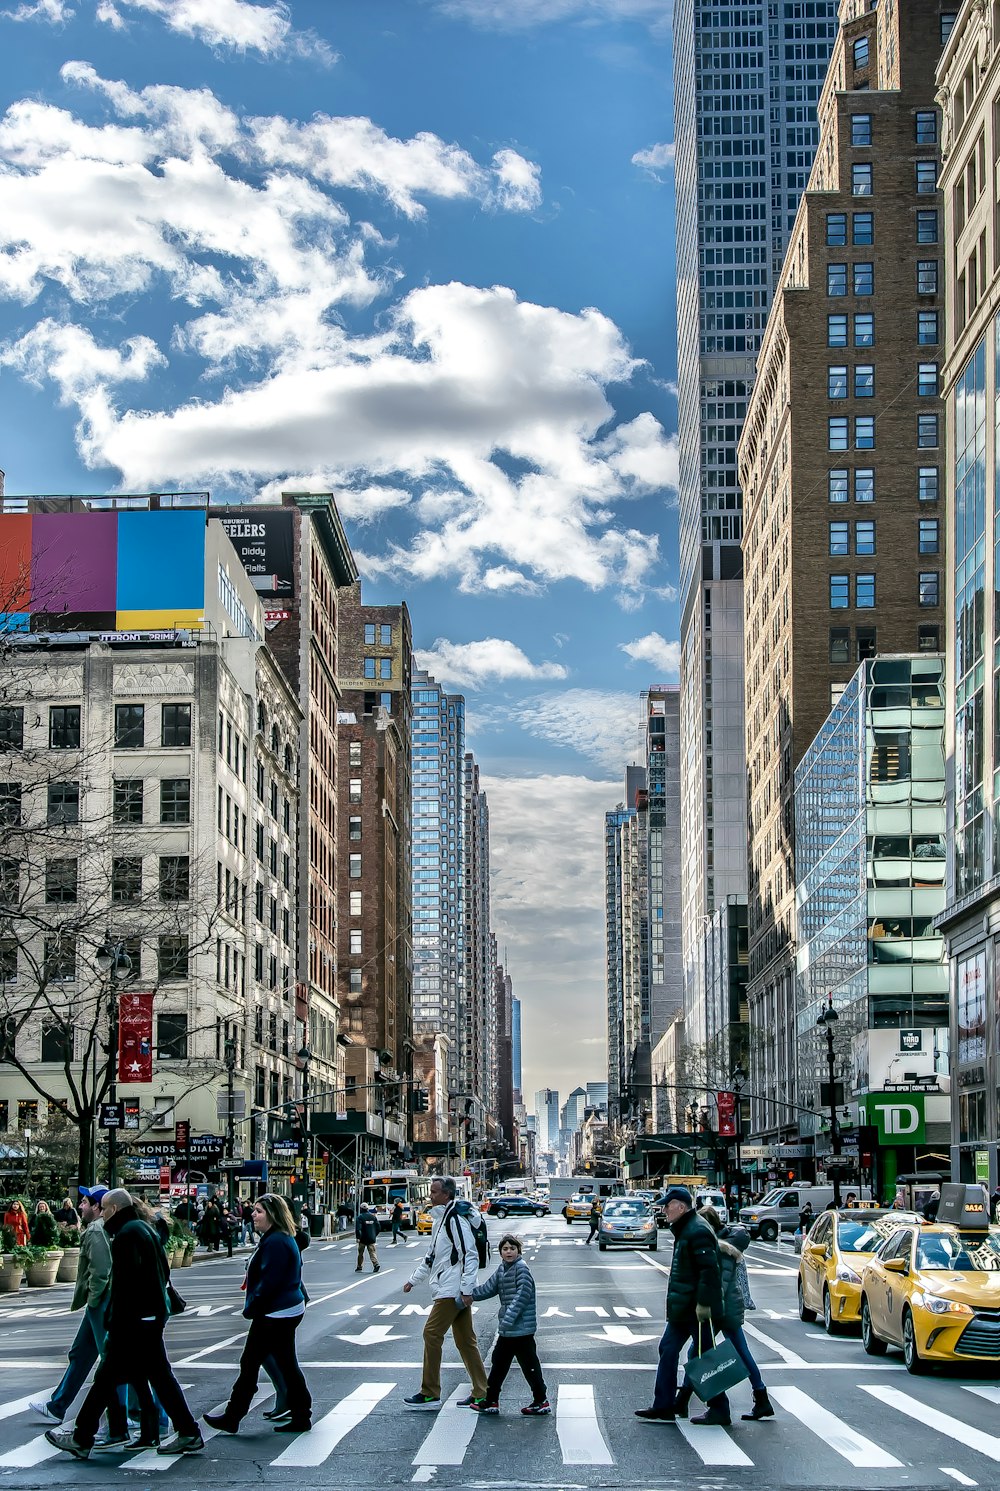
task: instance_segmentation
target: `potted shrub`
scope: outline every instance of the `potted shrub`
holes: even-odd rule
[[[30,1260],[27,1267],[27,1282],[30,1287],[47,1287],[54,1284],[63,1253],[59,1247],[48,1248],[34,1244],[22,1250],[26,1254],[30,1254]]]
[[[182,1228],[178,1242],[177,1262],[179,1267],[188,1267],[192,1266],[196,1245],[196,1238],[188,1229]]]
[[[4,1224],[0,1229],[0,1293],[17,1292],[23,1279],[23,1264],[13,1256],[17,1248],[13,1228]]]
[[[61,1230],[60,1243],[63,1249],[63,1255],[57,1274],[56,1282],[73,1282],[77,1281],[80,1252],[80,1229],[76,1227],[66,1227]]]

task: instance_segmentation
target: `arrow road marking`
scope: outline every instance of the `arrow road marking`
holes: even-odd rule
[[[346,1334],[339,1334],[338,1338],[357,1345],[368,1346],[389,1341],[406,1339],[401,1335],[393,1333],[392,1325],[373,1325],[364,1329],[361,1333],[356,1335]]]
[[[651,1341],[657,1339],[656,1335],[634,1333],[631,1327],[624,1325],[605,1324],[601,1332],[594,1332],[588,1333],[590,1338],[619,1345],[629,1345]]]

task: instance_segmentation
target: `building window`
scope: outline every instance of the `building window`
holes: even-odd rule
[[[0,826],[15,826],[21,824],[22,788],[20,783],[10,782],[0,782]]]
[[[47,821],[49,825],[62,824],[75,824],[79,822],[80,792],[79,784],[75,782],[58,782],[47,785]]]
[[[863,312],[854,314],[854,346],[859,347],[870,347],[874,345],[874,314],[869,312]]]
[[[870,146],[872,142],[872,115],[865,113],[851,114],[851,137],[850,142],[852,147]]]
[[[848,343],[848,318],[846,314],[832,314],[827,317],[828,325],[828,347],[846,347]]]
[[[875,374],[874,365],[865,365],[857,364],[854,369],[854,397],[859,398],[870,398],[874,396],[874,378]]]
[[[831,609],[848,609],[850,601],[850,577],[845,574],[836,574],[829,577],[829,596]]]
[[[364,626],[364,644],[367,646],[374,646],[376,638],[376,627],[374,623],[366,623]]]
[[[828,501],[838,503],[846,503],[849,499],[848,472],[847,468],[835,468],[828,471]]]
[[[349,915],[353,917],[360,917],[362,914],[362,891],[351,891],[349,894]]]
[[[847,213],[826,213],[826,245],[840,247],[847,245]]]
[[[374,679],[376,676],[376,659],[372,656],[366,656],[364,659],[364,677],[367,679]]]
[[[857,296],[871,296],[874,292],[874,264],[867,261],[860,261],[853,264],[852,269],[852,275],[853,293]]]
[[[58,1063],[64,1065],[72,1061],[74,1053],[74,1033],[73,1026],[62,1020],[54,1017],[47,1017],[42,1021],[40,1050],[41,1062]]]
[[[0,987],[17,982],[18,970],[18,940],[14,937],[0,937]]]
[[[845,296],[847,292],[847,265],[843,263],[829,263],[827,267],[827,294],[834,297]]]
[[[360,841],[362,836],[362,821],[361,817],[349,817],[349,836],[350,840]]]
[[[845,521],[834,521],[829,523],[829,555],[834,556],[845,556],[849,554],[849,523]]]
[[[186,902],[190,897],[190,861],[188,856],[161,856],[159,860],[159,891],[161,900],[167,902]]]
[[[190,820],[190,779],[162,779],[160,783],[160,824],[187,824]]]
[[[918,365],[917,390],[919,396],[936,396],[938,392],[938,365],[934,363],[922,363]]]
[[[360,853],[349,854],[349,879],[360,879],[362,875],[362,857]]]
[[[351,994],[357,996],[363,992],[362,983],[362,970],[358,968],[354,968],[349,971],[349,990]]]
[[[856,658],[859,663],[875,656],[877,651],[876,628],[860,626],[856,628]]]
[[[917,345],[936,345],[939,339],[938,320],[938,311],[920,311],[917,316],[918,326]]]
[[[874,555],[876,551],[876,541],[875,520],[856,520],[855,527],[855,554],[863,556]]]
[[[852,48],[853,65],[855,69],[863,69],[869,66],[869,38],[866,34],[855,39]]]
[[[873,191],[873,166],[871,162],[856,162],[851,165],[851,188],[853,196],[871,196]]]
[[[829,635],[829,660],[832,665],[847,665],[850,660],[850,628],[830,628]]]
[[[938,234],[938,213],[936,209],[919,209],[916,214],[916,242],[922,244],[935,244],[939,241]]]
[[[390,624],[380,624],[380,646],[385,647],[391,647],[392,643],[392,628]]]
[[[75,980],[76,972],[76,949],[75,940],[70,937],[56,934],[44,938],[44,977],[50,982],[70,982]]]
[[[829,366],[828,371],[828,398],[833,399],[845,399],[848,395],[848,370],[846,366]]]
[[[188,1053],[188,1016],[186,1012],[165,1012],[157,1014],[156,1025],[156,1056],[158,1060],[186,1060]]]
[[[161,706],[161,745],[165,747],[191,747],[191,705],[187,703],[174,703]]]
[[[918,552],[922,555],[926,554],[931,555],[939,553],[939,520],[935,518],[926,519],[922,518],[919,522],[919,529]]]
[[[938,447],[938,414],[922,414],[917,416],[917,445],[921,449]]]
[[[918,652],[938,652],[940,648],[940,629],[938,625],[920,625],[918,629]]]
[[[828,418],[828,448],[832,451],[841,451],[849,449],[849,423],[846,415]]]
[[[856,416],[855,421],[855,449],[873,449],[875,445],[875,418],[868,416]]]
[[[920,144],[926,144],[933,145],[937,143],[938,134],[936,110],[917,110],[915,116],[915,143]]]
[[[392,658],[381,658],[379,661],[379,678],[383,680],[389,680],[392,676]]]
[[[940,572],[923,572],[919,573],[918,588],[919,606],[924,607],[937,607],[940,603],[939,591],[940,587]]]
[[[19,749],[23,749],[23,706],[13,706],[5,705],[0,707],[0,747]]]
[[[115,706],[115,749],[135,749],[144,747],[144,704],[122,704]]]
[[[49,744],[51,748],[68,749],[79,749],[81,737],[81,706],[51,706],[49,710]]]
[[[188,937],[184,934],[161,934],[158,939],[158,975],[161,980],[175,980],[188,978]]]
[[[855,604],[858,609],[874,609],[876,604],[876,576],[872,573],[859,573],[855,578]]]
[[[113,822],[118,825],[139,823],[143,822],[143,779],[125,779],[115,778],[113,788]]]
[[[855,246],[870,246],[874,244],[874,217],[872,212],[863,211],[852,213],[852,241]]]
[[[940,38],[942,46],[946,43],[950,36],[957,17],[957,11],[955,12],[942,12],[940,16]]]
[[[349,763],[352,767],[361,765],[361,741],[351,741],[349,744]]]
[[[937,180],[938,168],[935,160],[920,160],[915,163],[915,185],[917,194],[934,194],[937,189]]]
[[[349,802],[352,804],[360,804],[362,800],[362,783],[360,778],[349,778]]]
[[[49,904],[75,903],[78,898],[78,863],[76,858],[54,858],[46,861],[45,874],[45,901]]]
[[[938,291],[938,261],[917,261],[917,292],[921,294],[936,295]]]
[[[142,860],[140,856],[113,857],[112,864],[112,876],[111,897],[114,902],[134,902],[141,899],[142,889]]]
[[[861,503],[873,502],[875,498],[875,471],[871,468],[858,468],[855,472],[855,501]]]
[[[20,890],[20,862],[15,858],[5,856],[0,859],[0,906],[8,907],[17,903]]]
[[[939,496],[939,467],[920,467],[918,473],[918,496],[920,501],[937,501]]]
[[[349,933],[349,951],[351,955],[362,955],[363,951],[363,934],[361,929],[351,929]]]

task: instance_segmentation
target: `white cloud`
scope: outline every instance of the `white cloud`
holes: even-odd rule
[[[668,641],[659,632],[653,631],[628,643],[620,644],[620,649],[636,662],[648,663],[662,673],[673,677],[678,675],[680,663],[680,643],[676,641]]]
[[[636,760],[640,744],[638,732],[641,726],[638,693],[632,693],[586,689],[572,689],[567,691],[542,694],[512,706],[507,715],[530,734],[575,751],[609,771],[620,774],[626,765]]]
[[[438,9],[451,16],[496,29],[523,29],[570,20],[591,21],[612,19],[634,19],[645,22],[656,34],[666,34],[670,29],[672,13],[672,0],[438,0]]]
[[[96,18],[119,30],[124,28],[131,13],[136,12],[160,19],[172,31],[214,47],[243,52],[253,51],[269,58],[287,52],[302,56],[313,56],[326,65],[332,64],[337,57],[328,44],[311,32],[298,32],[293,29],[288,6],[284,3],[254,4],[246,0],[98,0]]]
[[[430,672],[445,687],[478,689],[488,683],[516,679],[548,680],[566,678],[567,670],[564,666],[552,663],[533,663],[521,649],[509,640],[492,638],[466,643],[455,643],[439,637],[431,649],[414,649],[418,666]]]
[[[19,22],[31,20],[41,20],[53,25],[63,24],[73,18],[75,11],[67,0],[22,0],[14,10],[6,10],[0,13],[3,18]]]
[[[679,456],[678,441],[675,435],[667,437],[661,425],[650,413],[644,412],[629,423],[617,427],[603,444],[610,466],[639,492],[662,489],[676,493],[679,479]]]
[[[631,158],[631,163],[646,171],[658,179],[662,179],[662,173],[673,168],[675,156],[675,142],[661,142],[634,153]]]
[[[492,879],[490,908],[500,950],[507,952],[516,992],[522,1001],[524,1088],[529,1095],[545,1084],[567,1091],[581,1080],[604,1080],[604,1062],[596,1051],[604,1044],[606,1023],[604,920],[604,815],[618,800],[621,789],[612,781],[595,781],[574,775],[506,776],[485,772],[482,779],[490,806]]]
[[[117,348],[99,346],[88,331],[75,325],[60,325],[49,318],[39,323],[16,343],[0,346],[0,366],[8,366],[19,372],[25,379],[39,386],[49,377],[59,385],[64,403],[87,397],[97,381],[115,384],[146,379],[154,368],[164,365],[167,360],[149,337],[138,336],[127,339]]]

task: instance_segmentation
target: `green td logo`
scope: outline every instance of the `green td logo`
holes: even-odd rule
[[[922,1143],[925,1139],[925,1097],[923,1093],[906,1094],[869,1094],[860,1100],[866,1114],[865,1122],[877,1124],[879,1143],[889,1145]]]

